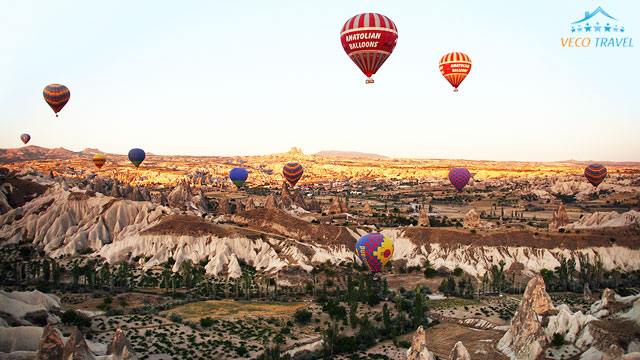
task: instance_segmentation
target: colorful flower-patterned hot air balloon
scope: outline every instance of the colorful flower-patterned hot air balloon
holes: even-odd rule
[[[139,166],[144,160],[146,156],[144,150],[138,148],[134,148],[129,151],[128,156],[129,160],[132,162],[135,167],[139,167]]]
[[[288,162],[283,168],[283,175],[286,180],[293,188],[302,176],[304,171],[302,165],[296,162]]]
[[[600,164],[590,164],[585,168],[584,173],[585,178],[595,187],[602,183],[607,175],[607,168]]]
[[[461,167],[459,168],[451,168],[448,175],[449,179],[452,184],[458,191],[460,191],[465,187],[469,181],[471,177],[470,172],[465,168]]]
[[[60,84],[50,84],[45,87],[43,91],[43,95],[45,100],[53,110],[58,118],[58,114],[70,99],[70,93],[69,89],[65,86]]]
[[[239,188],[243,186],[247,179],[249,174],[247,170],[243,168],[236,167],[231,170],[229,174],[229,177],[234,184],[235,184],[237,188]]]
[[[378,70],[392,53],[397,43],[398,33],[395,24],[386,16],[375,13],[364,13],[355,16],[349,19],[342,28],[340,36],[342,45],[346,53],[367,77],[366,84],[375,82],[371,78]]]
[[[380,272],[384,266],[392,257],[394,250],[393,241],[379,233],[370,233],[363,236],[357,241],[355,250],[357,255],[363,262],[367,264],[371,272],[376,273]]]
[[[106,161],[106,157],[104,154],[98,153],[93,156],[92,160],[95,166],[99,169],[104,165]]]
[[[442,57],[439,64],[440,71],[447,81],[454,87],[454,91],[457,92],[459,86],[469,73],[473,64],[469,56],[460,52],[451,52]]]
[[[25,134],[21,134],[20,137],[21,141],[25,144],[27,144],[30,140],[31,138],[29,134],[23,133]]]

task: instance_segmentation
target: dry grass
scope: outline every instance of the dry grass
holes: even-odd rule
[[[211,300],[187,304],[162,312],[163,316],[173,313],[180,315],[184,320],[198,320],[203,317],[220,318],[226,318],[233,317],[237,318],[250,317],[268,317],[291,316],[297,310],[305,306],[304,303],[257,302],[245,301],[218,300]]]

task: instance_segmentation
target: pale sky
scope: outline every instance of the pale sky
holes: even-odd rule
[[[19,135],[25,131],[33,136],[30,144],[79,150],[89,147],[122,154],[135,146],[157,154],[222,155],[266,154],[286,151],[294,145],[308,153],[324,150],[351,150],[401,157],[513,160],[640,160],[640,112],[636,85],[640,79],[640,0],[529,1],[495,0],[401,1],[397,0],[357,1],[244,0],[224,1],[57,1],[0,0],[0,148],[20,147]],[[365,77],[343,51],[338,34],[346,19],[361,12],[378,12],[391,18],[398,26],[398,46],[376,75],[374,85],[364,85]],[[562,49],[560,38],[571,36],[570,24],[600,6],[627,28],[624,36],[633,38],[633,48]],[[456,94],[439,72],[438,61],[448,51],[464,51],[474,61],[471,72]],[[42,88],[49,83],[63,83],[71,89],[71,99],[57,120],[42,98]]]

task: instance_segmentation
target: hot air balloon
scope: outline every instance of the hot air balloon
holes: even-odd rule
[[[458,168],[451,168],[448,175],[449,179],[452,184],[457,190],[457,191],[461,191],[467,184],[471,177],[470,172],[465,168],[462,167]]]
[[[355,16],[349,19],[342,28],[340,36],[342,45],[346,53],[367,77],[366,84],[373,83],[372,77],[392,53],[397,43],[398,33],[395,24],[386,16],[375,13],[364,13]]]
[[[607,175],[607,168],[600,164],[590,164],[585,168],[584,173],[585,178],[595,187],[602,183],[604,179]]]
[[[144,160],[146,156],[144,150],[138,148],[134,148],[129,151],[128,156],[129,160],[132,162],[135,167],[139,167],[139,166]]]
[[[45,87],[43,91],[43,95],[45,100],[53,110],[58,118],[58,114],[70,99],[70,93],[69,89],[65,86],[60,84],[50,84]]]
[[[371,272],[376,273],[380,272],[384,266],[392,257],[394,250],[393,241],[379,233],[370,233],[363,236],[357,241],[355,250],[357,255],[363,262],[367,264]]]
[[[288,162],[283,168],[283,175],[286,180],[293,188],[302,176],[304,171],[302,165],[296,162]]]
[[[460,52],[452,52],[443,56],[440,61],[439,67],[442,74],[445,78],[454,88],[454,92],[457,92],[459,86],[469,73],[473,64],[469,56]]]
[[[106,161],[106,157],[104,154],[98,153],[93,156],[92,160],[95,166],[99,169],[104,165]]]
[[[235,184],[237,188],[239,188],[243,186],[247,179],[249,174],[247,170],[243,168],[236,167],[231,170],[229,174],[229,177],[234,184]]]
[[[23,133],[25,134],[21,134],[20,137],[21,141],[25,144],[27,144],[30,140],[31,138],[29,134]]]

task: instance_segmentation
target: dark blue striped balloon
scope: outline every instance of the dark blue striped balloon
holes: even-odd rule
[[[129,160],[132,162],[135,167],[139,167],[139,166],[145,159],[146,155],[144,151],[144,150],[138,148],[134,148],[129,151],[128,156]]]

